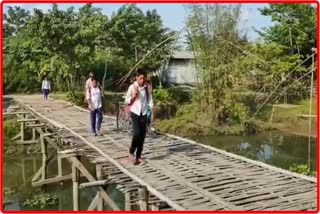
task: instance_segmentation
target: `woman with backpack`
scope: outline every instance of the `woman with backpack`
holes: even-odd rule
[[[133,136],[131,146],[129,150],[129,159],[136,165],[145,162],[141,157],[144,142],[146,133],[147,123],[147,115],[151,114],[153,106],[153,101],[151,92],[150,87],[145,81],[146,76],[146,72],[142,69],[138,69],[136,76],[136,81],[132,84],[130,86],[126,95],[126,99],[125,101],[128,106],[130,110],[131,119],[133,130]]]
[[[90,112],[91,128],[92,131],[95,136],[100,135],[100,136],[104,135],[100,132],[103,115],[103,97],[101,87],[99,86],[95,77],[92,77],[92,79],[91,86],[87,89],[86,98]]]

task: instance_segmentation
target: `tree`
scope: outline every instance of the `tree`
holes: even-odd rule
[[[117,12],[112,15],[110,22],[110,40],[109,44],[116,50],[116,54],[124,58],[129,66],[127,71],[135,64],[136,58],[140,60],[145,54],[158,44],[172,36],[175,33],[164,27],[161,18],[157,13],[156,10],[146,12],[146,14],[134,4],[129,4],[121,7]],[[168,56],[171,48],[170,43],[174,40],[172,39],[156,50],[155,53],[146,59],[141,66],[142,67],[150,71],[154,71],[159,68],[164,58]]]
[[[28,31],[32,37],[37,38],[44,51],[50,55],[49,61],[51,66],[47,66],[52,74],[52,76],[56,76],[57,81],[62,80],[66,81],[68,88],[71,93],[75,90],[77,83],[80,83],[81,78],[88,69],[95,55],[98,46],[105,43],[102,36],[106,29],[107,17],[103,16],[100,9],[94,8],[91,4],[87,4],[79,9],[79,13],[75,13],[72,6],[65,11],[59,10],[57,4],[53,4],[52,9],[45,13],[39,10],[35,10],[35,14],[31,19],[28,26]]]
[[[291,54],[299,54],[305,57],[311,53],[311,48],[316,46],[316,7],[311,4],[269,4],[269,7],[266,7],[260,10],[262,15],[271,16],[274,25],[268,28],[266,28],[260,33],[264,39],[268,42],[274,42],[287,47],[288,51],[287,52]]]
[[[26,10],[16,6],[14,7],[9,6],[8,12],[3,15],[4,23],[3,29],[4,35],[5,38],[9,36],[15,35],[22,29],[26,26],[28,21],[30,17],[30,12]]]
[[[135,65],[135,46],[138,51],[138,58],[142,57],[153,47],[171,36],[173,32],[163,27],[161,17],[154,11],[148,11],[144,14],[136,5],[125,5],[116,12],[110,20],[102,14],[101,9],[94,7],[90,4],[86,4],[77,11],[72,7],[65,10],[59,9],[57,4],[53,4],[52,8],[46,12],[36,9],[24,25],[19,24],[19,29],[14,35],[10,35],[4,40],[5,62],[5,85],[8,91],[12,92],[19,91],[33,91],[34,85],[28,81],[40,82],[41,78],[46,74],[51,80],[54,90],[69,91],[73,93],[77,88],[82,90],[83,80],[89,71],[94,71],[99,79],[103,79],[106,62],[108,57],[108,70],[105,76],[107,89],[113,89],[117,87],[116,82]],[[164,58],[168,56],[170,49],[170,39],[145,60],[141,66],[148,70],[153,71],[160,66]],[[11,79],[17,73],[21,74],[21,78]]]
[[[198,4],[187,7],[189,11],[187,19],[187,26],[191,35],[190,41],[195,50],[200,76],[200,82],[197,95],[195,99],[201,103],[201,109],[206,113],[213,123],[221,124],[232,118],[238,120],[243,123],[246,117],[246,111],[245,107],[234,102],[232,93],[233,85],[233,78],[238,75],[237,70],[237,60],[243,53],[237,48],[242,45],[243,41],[238,29],[238,25],[240,21],[240,5],[226,6],[218,4]]]
[[[316,8],[311,4],[268,4],[270,6],[260,9],[262,15],[271,16],[273,25],[260,31],[258,31],[266,44],[259,47],[261,48],[260,53],[268,50],[269,54],[266,56],[260,55],[262,59],[266,59],[268,62],[273,64],[267,74],[268,82],[274,85],[281,83],[276,95],[278,96],[281,91],[285,92],[285,96],[300,97],[306,93],[306,89],[309,84],[310,80],[307,79],[311,77],[310,68],[312,61],[309,56],[312,54],[311,49],[316,46]],[[289,76],[286,80],[282,79],[289,74]],[[302,64],[298,66],[301,62]]]

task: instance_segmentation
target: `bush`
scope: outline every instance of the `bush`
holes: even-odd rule
[[[289,171],[295,172],[301,174],[306,175],[310,175],[310,171],[309,167],[305,164],[299,164],[301,165],[293,164],[294,165],[290,166]]]
[[[185,102],[190,102],[192,97],[192,93],[189,91],[185,89],[181,88],[169,88],[168,90],[172,95],[175,101],[179,103],[180,104],[187,103]]]
[[[9,138],[10,139],[19,133],[19,125],[15,119],[9,119],[4,121],[3,126],[4,134],[5,138]]]
[[[74,93],[68,92],[67,95],[67,100],[75,104],[75,105],[83,107],[86,106],[85,97],[84,92],[72,92]]]
[[[31,199],[27,199],[27,200],[23,202],[23,206],[26,206],[34,208],[46,208],[44,207],[49,206],[56,205],[58,203],[58,199],[56,195],[44,194],[38,194],[40,195],[36,195]]]
[[[5,205],[7,203],[11,203],[13,202],[13,198],[12,198],[15,192],[15,190],[14,190],[9,187],[4,187],[3,193],[4,201]]]
[[[161,88],[162,89],[154,89],[152,95],[153,93],[153,98],[155,101],[155,103],[159,103],[166,104],[172,103],[174,100],[172,95],[169,91],[169,90]]]

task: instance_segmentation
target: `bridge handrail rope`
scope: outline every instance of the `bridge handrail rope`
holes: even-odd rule
[[[298,68],[304,63],[315,55],[317,54],[315,53],[312,54],[312,55],[308,57],[300,63],[289,72],[279,83],[270,94],[263,103],[259,106],[257,110],[254,114],[249,120],[250,121],[254,118],[261,109],[267,102],[273,94],[287,78]]]
[[[159,43],[149,51],[131,68],[127,74],[118,81],[117,81],[119,85],[117,91],[122,85],[129,77],[134,70],[139,65],[150,55],[156,52],[157,51],[161,50],[159,47],[163,48],[167,46],[167,45],[171,45],[171,41],[167,44],[164,43],[168,41],[169,41],[171,38],[175,45],[176,44],[178,39],[183,31],[186,31],[190,40],[191,40],[192,50],[194,56],[196,69],[198,71],[197,66],[197,61],[194,46],[190,32],[185,26],[184,28],[183,28],[175,34],[170,37]],[[172,56],[172,50],[171,53],[167,58],[163,59],[163,61],[165,61]],[[162,47],[160,47],[164,44],[166,44]],[[198,72],[197,73],[197,79],[198,77]]]
[[[136,68],[150,55],[154,52],[160,47],[168,41],[176,37],[177,35],[175,34],[172,36],[171,36],[159,43],[144,55],[135,65],[131,68],[127,74],[118,81],[119,87],[123,86],[122,85],[131,74],[134,70]],[[180,32],[179,30],[178,36],[181,33],[183,29]]]
[[[197,84],[198,82],[198,73],[197,58],[191,34],[189,29],[185,27],[179,31],[175,34],[162,41],[159,43],[149,51],[132,67],[126,75],[118,80],[113,81],[110,83],[117,83],[118,87],[116,91],[117,92],[124,82],[129,78],[131,74],[134,70],[136,68],[146,59],[151,55],[155,53],[168,45],[172,45],[171,44],[173,41],[175,45],[176,44],[178,39],[183,31],[186,31],[191,42],[193,55],[194,55],[196,71],[197,75]],[[218,39],[226,42],[230,45],[236,48],[241,51],[244,55],[249,55],[254,56],[260,59],[259,55],[246,50],[233,43],[232,42],[225,39],[220,36],[214,35],[214,37]],[[172,56],[171,53],[168,57],[163,60],[164,61],[165,61]],[[164,43],[171,40],[172,38],[172,41],[167,44]],[[271,65],[271,63],[264,60],[267,64]],[[161,45],[165,44],[164,46]]]
[[[316,70],[317,69],[313,68],[308,72],[304,74],[304,75],[299,78],[295,80],[289,85],[284,88],[280,93],[281,94],[277,94],[279,95],[275,97],[271,102],[272,104],[273,102],[273,101],[281,96],[282,96],[282,92],[285,90],[286,90],[292,86],[293,84],[307,76]]]

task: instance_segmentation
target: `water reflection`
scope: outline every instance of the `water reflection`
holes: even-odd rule
[[[308,164],[308,156],[310,156],[311,166],[312,171],[316,169],[315,163],[316,159],[316,139],[312,138],[310,145],[312,150],[308,154],[308,138],[306,137],[293,135],[281,132],[273,131],[251,136],[214,136],[198,137],[195,139],[199,142],[236,154],[255,160],[257,160],[268,164],[286,169],[288,169],[294,164]]]
[[[53,206],[48,206],[40,210],[73,210],[72,195],[72,181],[67,181],[62,184],[56,183],[39,187],[32,187],[31,180],[34,175],[41,165],[41,155],[21,155],[13,158],[4,157],[4,162],[3,171],[4,169],[3,178],[4,186],[16,191],[11,199],[12,203],[4,204],[4,210],[35,210],[35,208],[27,207],[22,206],[23,201],[32,197],[40,192],[40,190],[45,193],[57,195],[58,200],[58,204]],[[80,210],[87,210],[92,200],[97,192],[97,188],[87,188],[80,191]],[[111,198],[113,199],[120,209],[124,209],[124,195],[116,189],[114,185],[108,185],[107,191]],[[54,160],[53,164],[49,165],[48,170],[50,177],[57,175],[57,165]],[[69,162],[63,162],[63,173],[67,174],[71,172]],[[95,174],[94,167],[83,159],[85,167],[88,168],[92,174]],[[111,210],[109,207],[105,206],[105,210]]]

